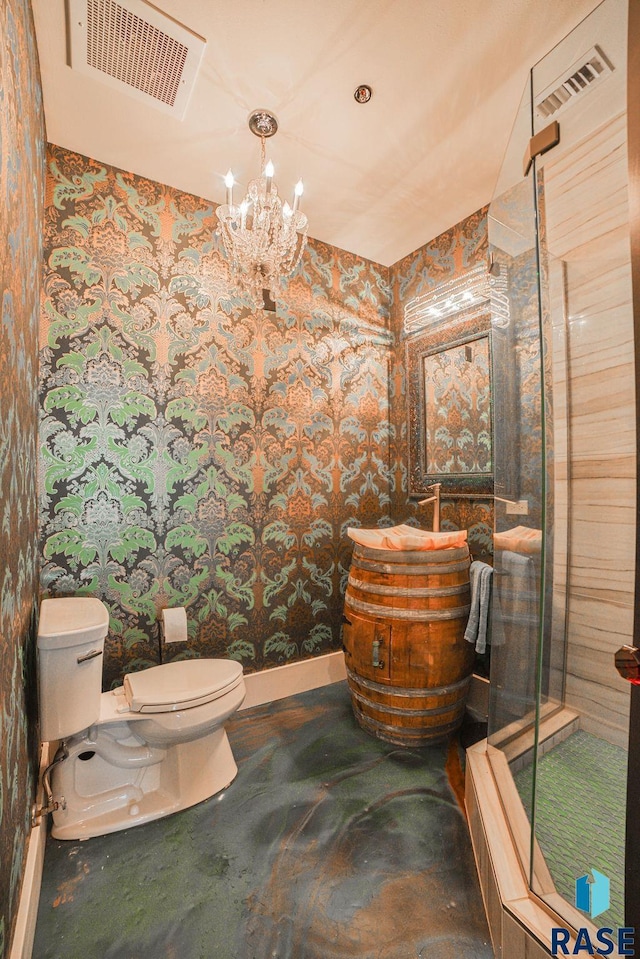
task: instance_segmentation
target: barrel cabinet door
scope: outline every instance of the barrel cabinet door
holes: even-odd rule
[[[390,676],[391,644],[391,625],[361,618],[350,612],[343,618],[343,644],[347,669],[363,677],[380,681],[388,680]]]

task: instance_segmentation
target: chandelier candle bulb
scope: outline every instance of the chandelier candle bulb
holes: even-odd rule
[[[301,178],[296,184],[294,190],[294,194],[293,213],[297,212],[299,206],[299,202],[300,198],[304,191],[303,182]]]
[[[233,207],[233,194],[234,178],[233,174],[231,170],[229,170],[226,175],[224,179],[225,184],[226,188],[226,202],[229,207]]]
[[[266,185],[266,192],[268,196],[271,192],[274,173],[274,167],[272,161],[268,161],[265,167]]]

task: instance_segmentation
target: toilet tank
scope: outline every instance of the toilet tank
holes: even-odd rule
[[[65,738],[82,731],[98,720],[100,708],[104,642],[107,634],[109,618],[107,608],[99,599],[85,597],[43,599],[41,606],[37,641],[41,738],[43,742]]]

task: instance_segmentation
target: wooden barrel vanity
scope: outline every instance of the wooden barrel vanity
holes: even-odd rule
[[[421,746],[444,739],[461,725],[474,661],[474,646],[463,639],[470,608],[469,566],[470,562],[468,546],[444,549],[407,551],[372,548],[355,543],[346,593],[343,622],[343,644],[354,713],[359,724],[380,739],[396,744]]]

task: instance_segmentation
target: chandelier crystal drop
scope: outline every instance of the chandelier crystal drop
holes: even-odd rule
[[[234,203],[233,188],[235,182],[231,170],[225,176],[226,202],[217,208],[220,235],[234,274],[241,287],[260,304],[265,290],[273,293],[281,278],[290,274],[298,264],[306,245],[308,220],[299,208],[303,188],[302,179],[295,185],[292,205],[281,199],[274,181],[274,168],[271,161],[266,162],[265,139],[277,132],[277,119],[266,110],[254,110],[249,117],[249,128],[261,141],[261,175],[249,182],[246,195],[239,204]]]

